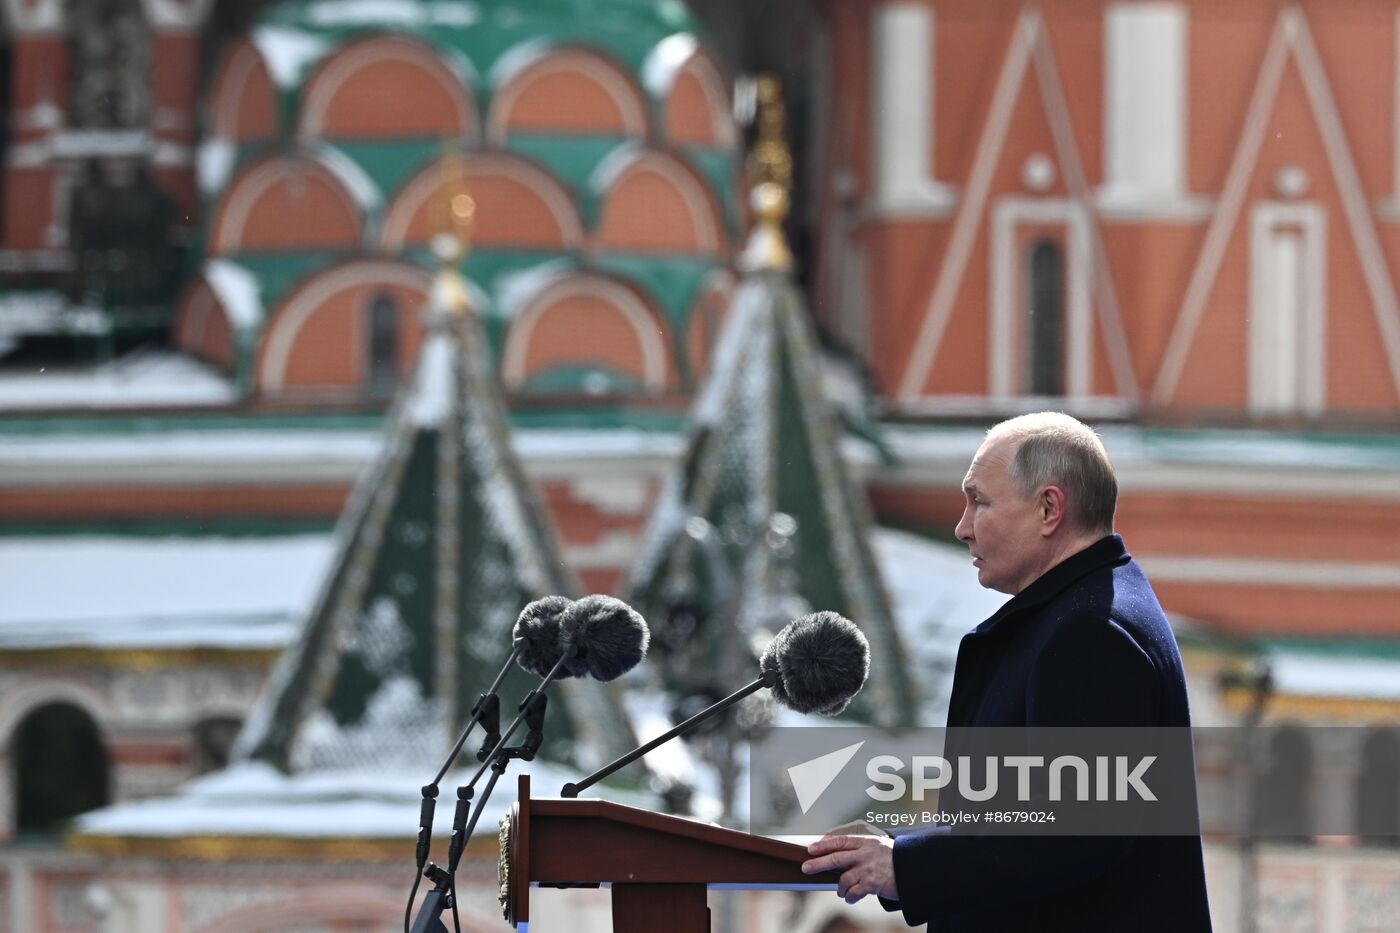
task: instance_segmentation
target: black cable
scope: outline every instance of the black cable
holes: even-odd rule
[[[404,933],[410,933],[412,911],[417,891],[421,883],[422,873],[415,868],[415,879],[412,886],[405,911],[404,924]]]

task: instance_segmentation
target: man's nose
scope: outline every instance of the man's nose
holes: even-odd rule
[[[971,523],[968,519],[968,511],[965,509],[955,528],[955,535],[959,540],[970,543],[972,539],[972,532]]]

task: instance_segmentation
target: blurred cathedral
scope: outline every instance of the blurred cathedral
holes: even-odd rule
[[[1118,525],[1178,627],[1198,725],[1275,726],[1253,778],[1224,746],[1200,752],[1212,904],[1219,930],[1362,930],[1400,927],[1400,537],[1400,86],[1400,15],[1382,2],[1250,4],[1179,0],[991,4],[968,0],[81,0],[5,0],[0,38],[0,809],[0,932],[184,930],[389,930],[402,910],[415,797],[368,779],[326,783],[327,748],[396,757],[412,721],[395,696],[426,702],[439,732],[480,689],[448,674],[495,661],[519,604],[546,592],[616,592],[645,607],[656,637],[655,676],[616,693],[570,695],[559,727],[574,743],[549,768],[587,763],[590,728],[641,735],[730,690],[750,659],[715,652],[734,631],[752,640],[808,608],[841,608],[868,630],[878,679],[852,712],[870,722],[937,725],[959,635],[994,609],[953,538],[963,472],[987,425],[1022,410],[1064,409],[1098,426],[1121,475]],[[763,142],[759,72],[783,79],[786,215],[748,197],[775,166],[746,156]],[[652,772],[631,790],[709,817],[699,787]],[[474,206],[461,251],[441,249],[453,222],[444,164]],[[477,843],[461,885],[490,907],[493,854]],[[765,901],[757,915],[805,933],[827,916]],[[1212,829],[1210,812],[1250,811],[1269,840]],[[791,262],[749,248],[763,233],[791,245]],[[425,489],[472,506],[450,516],[414,494]],[[581,923],[607,915],[581,893]]]

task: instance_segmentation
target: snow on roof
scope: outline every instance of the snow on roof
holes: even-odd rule
[[[255,275],[245,267],[224,259],[212,258],[205,261],[203,272],[207,282],[218,298],[233,328],[238,331],[255,331],[262,323],[264,316],[258,281]]]
[[[185,786],[175,797],[119,804],[78,818],[78,831],[85,835],[122,835],[172,837],[199,835],[372,838],[402,837],[410,841],[415,833],[421,784],[432,775],[413,774],[321,773],[287,776],[263,762],[242,762]],[[508,807],[511,799],[504,792],[493,798],[481,824],[495,831],[496,822]]]
[[[279,648],[286,644],[311,606],[332,554],[329,534],[302,534],[272,537],[138,537],[109,535],[3,537],[0,545],[0,650],[62,647],[183,648],[194,647]]]
[[[197,476],[203,482],[274,475],[281,478],[338,476],[352,479],[373,459],[383,439],[378,430],[322,429],[302,427],[295,430],[281,429],[140,430],[116,434],[84,433],[5,437],[0,445],[0,482],[57,483],[82,475],[139,476],[140,482],[155,482],[174,477]],[[533,461],[600,459],[672,458],[679,452],[679,439],[672,433],[623,428],[606,430],[570,429],[524,429],[513,433],[513,446],[523,458]]]
[[[68,334],[101,335],[107,333],[111,323],[98,308],[85,305],[74,305],[62,292],[50,290],[31,290],[27,289],[0,293],[0,336],[15,338],[33,334]]]
[[[281,613],[263,616],[211,611],[187,617],[139,616],[107,618],[70,619],[46,622],[28,620],[0,622],[0,650],[79,649],[123,650],[222,649],[260,651],[279,651],[294,638],[300,619],[295,614]]]
[[[433,775],[408,770],[373,772],[312,772],[287,776],[266,763],[245,761],[185,785],[174,797],[121,804],[81,816],[76,823],[80,835],[162,837],[208,835],[298,838],[403,838],[408,856],[416,833],[422,784]],[[536,759],[523,768],[531,776],[532,796],[556,796],[565,783],[581,779],[581,772]],[[515,800],[515,777],[523,767],[518,762],[498,785],[477,826],[476,835],[496,835],[499,821]],[[652,809],[655,798],[609,786],[605,796],[611,801]],[[442,803],[456,798],[446,790],[439,799],[434,834],[445,837],[450,830],[452,806]],[[475,769],[468,770],[460,765],[440,782],[444,789],[466,783]]]
[[[498,279],[496,285],[497,311],[505,318],[512,319],[518,316],[525,306],[550,286],[564,279],[574,267],[573,262],[565,257],[546,261],[515,271],[502,274]]]
[[[40,482],[46,478],[57,481],[82,470],[99,470],[108,473],[138,471],[151,482],[169,475],[196,472],[207,481],[229,475],[230,471],[246,473],[258,465],[274,463],[293,473],[303,463],[307,471],[325,475],[328,465],[342,465],[351,476],[372,459],[381,444],[378,432],[325,429],[283,430],[236,429],[232,430],[183,430],[123,433],[110,435],[76,434],[6,438],[0,446],[0,476]]]
[[[1264,655],[1273,679],[1273,688],[1276,693],[1295,696],[1332,697],[1354,699],[1400,700],[1400,659],[1316,652],[1290,648],[1266,650]]]
[[[385,26],[408,27],[435,24],[466,27],[480,21],[481,13],[475,4],[456,0],[440,0],[428,4],[418,0],[322,0],[307,7],[307,22],[321,28],[368,26]]]
[[[11,370],[0,371],[0,411],[48,408],[103,408],[226,405],[238,400],[238,390],[211,367],[191,358],[172,352],[149,351],[134,354],[94,367],[78,369],[45,366],[23,372]]]
[[[695,37],[688,33],[676,33],[659,42],[648,56],[642,68],[642,81],[651,95],[662,100],[668,95],[677,76],[686,63],[700,48]]]
[[[227,184],[237,162],[237,144],[232,140],[210,136],[200,143],[196,156],[196,172],[199,190],[206,195],[214,195],[222,191]]]
[[[318,36],[299,30],[283,27],[262,25],[252,29],[251,38],[265,62],[271,77],[283,90],[294,85],[306,67],[324,54],[329,47],[328,41]]]
[[[407,398],[407,415],[411,423],[422,426],[441,425],[452,413],[451,396],[456,385],[453,378],[454,345],[449,334],[440,330],[427,334],[420,352],[413,393]]]

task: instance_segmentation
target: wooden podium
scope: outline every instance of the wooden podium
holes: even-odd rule
[[[839,874],[803,875],[800,865],[808,856],[803,846],[595,799],[531,799],[528,774],[519,777],[519,798],[501,824],[500,899],[506,920],[524,931],[529,923],[529,886],[595,886],[611,884],[613,933],[710,933],[707,889],[833,890]]]

